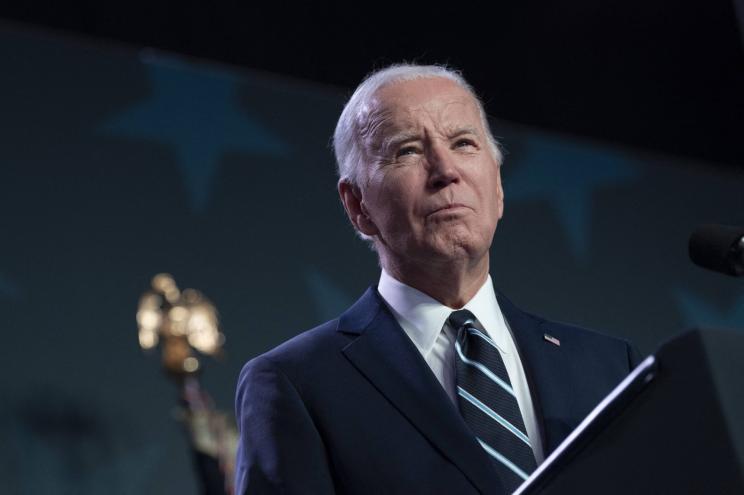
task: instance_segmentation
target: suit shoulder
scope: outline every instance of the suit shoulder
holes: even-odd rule
[[[249,360],[244,366],[240,375],[244,375],[255,369],[279,371],[291,379],[301,373],[311,373],[317,364],[340,354],[341,349],[348,343],[349,339],[342,333],[337,331],[338,319],[334,319],[299,334],[280,344],[272,349]]]
[[[640,354],[634,345],[626,339],[606,334],[596,330],[583,327],[568,323],[552,321],[541,318],[541,327],[546,333],[563,341],[571,342],[574,349],[581,351],[595,359],[609,359],[615,362],[624,369],[631,370],[640,362]]]
[[[567,346],[580,355],[584,355],[592,359],[609,359],[626,369],[632,369],[640,360],[640,355],[635,347],[629,341],[596,330],[583,327],[570,323],[555,321],[528,312],[517,307],[507,298],[500,294],[499,303],[504,313],[508,320],[513,319],[518,323],[524,322],[529,327],[538,328],[543,334],[558,340],[562,346]]]
[[[524,310],[516,306],[500,293],[499,302],[502,312],[506,310],[505,316],[511,315],[530,320],[550,335],[551,331],[555,333],[554,337],[559,337],[559,334],[567,337],[570,336],[577,339],[590,341],[594,343],[601,343],[612,346],[627,346],[631,344],[626,340],[597,330],[584,327],[571,323],[552,320]]]
[[[544,318],[535,317],[539,319],[542,327],[548,329],[557,329],[562,332],[569,333],[578,338],[587,339],[593,341],[606,343],[608,345],[616,345],[625,346],[630,345],[628,341],[622,338],[610,335],[601,331],[584,327],[571,323],[555,321]]]

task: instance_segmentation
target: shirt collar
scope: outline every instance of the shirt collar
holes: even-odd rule
[[[378,291],[392,311],[398,322],[414,343],[423,356],[427,356],[431,351],[447,319],[454,309],[444,305],[426,294],[395,279],[383,269],[378,286]],[[504,343],[506,328],[496,297],[490,275],[475,295],[464,307],[473,313],[502,352],[507,352],[508,347]]]
[[[507,340],[509,339],[508,332],[504,318],[499,306],[496,296],[491,277],[489,275],[485,283],[468,303],[463,307],[473,313],[477,319],[500,350],[502,354],[509,354]]]

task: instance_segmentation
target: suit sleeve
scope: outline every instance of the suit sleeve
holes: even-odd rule
[[[242,370],[238,383],[236,398],[236,416],[240,435],[236,463],[235,494],[240,495],[251,494],[334,494],[334,487],[323,442],[296,388],[290,381],[268,358],[260,357],[249,362]]]

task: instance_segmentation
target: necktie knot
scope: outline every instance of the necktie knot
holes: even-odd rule
[[[452,312],[449,317],[448,320],[453,329],[457,332],[463,327],[470,326],[475,327],[476,319],[472,312],[466,309],[462,309]]]

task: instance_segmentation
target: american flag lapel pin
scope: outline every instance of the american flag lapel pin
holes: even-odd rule
[[[544,335],[544,340],[545,340],[557,346],[560,346],[560,340],[546,333]]]

